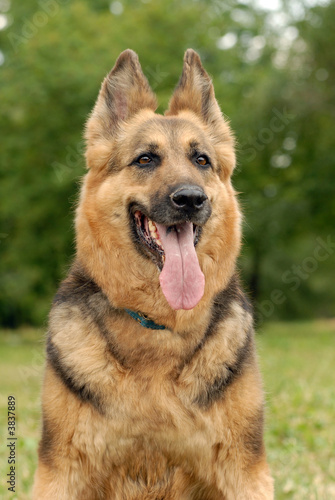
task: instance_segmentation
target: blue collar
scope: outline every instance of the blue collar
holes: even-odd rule
[[[156,324],[155,322],[147,318],[144,314],[137,312],[132,311],[128,309],[125,309],[126,312],[139,323],[141,324],[141,326],[155,330],[163,330],[167,328],[165,326]]]

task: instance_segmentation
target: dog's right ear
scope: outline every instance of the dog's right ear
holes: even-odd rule
[[[133,51],[128,49],[120,54],[112,70],[103,81],[98,98],[91,114],[87,122],[85,136],[87,143],[87,151],[86,155],[88,167],[101,166],[105,165],[109,158],[110,152],[110,141],[116,134],[122,122],[125,121],[143,109],[150,109],[154,111],[157,107],[157,103],[155,95],[151,89],[149,83],[144,75],[137,54]]]

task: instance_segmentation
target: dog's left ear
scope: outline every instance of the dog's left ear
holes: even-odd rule
[[[105,165],[108,160],[108,156],[110,153],[110,141],[115,137],[123,123],[140,111],[144,109],[150,109],[155,111],[157,104],[155,95],[151,89],[147,79],[144,75],[137,54],[133,51],[128,49],[120,54],[113,68],[103,81],[96,103],[86,125],[85,137],[87,141],[87,150],[86,155],[88,167],[101,166]]]
[[[222,169],[223,177],[230,176],[235,165],[234,140],[228,123],[224,118],[218,103],[215,97],[214,88],[211,79],[203,67],[199,56],[194,50],[188,49],[185,54],[182,74],[179,82],[171,98],[168,109],[165,114],[166,116],[177,115],[183,111],[191,111],[197,115],[208,128],[214,142],[220,150],[220,156],[222,160]]]
[[[182,74],[178,84],[171,98],[166,115],[176,115],[183,110],[191,110],[208,124],[223,118],[218,104],[215,98],[214,90],[212,82],[209,76],[202,66],[199,55],[192,49],[188,49],[185,54]]]

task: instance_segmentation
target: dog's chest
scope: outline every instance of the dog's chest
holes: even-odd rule
[[[206,450],[210,451],[213,432],[211,418],[194,405],[185,403],[178,393],[178,386],[170,380],[166,380],[158,378],[149,380],[130,376],[118,386],[117,391],[110,400],[104,414],[100,414],[98,420],[96,413],[92,411],[91,418],[86,411],[79,416],[74,439],[77,443],[78,448],[84,450],[95,463],[108,461],[114,466],[120,466],[125,463],[137,462],[139,456],[157,456],[157,464],[162,460],[169,460],[173,463],[184,463],[190,457],[194,460],[202,460],[206,454]]]

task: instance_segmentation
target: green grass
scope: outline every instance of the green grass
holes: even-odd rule
[[[267,396],[267,425],[265,437],[270,465],[276,481],[276,498],[280,500],[284,499],[303,500],[335,500],[335,356],[334,352],[335,330],[335,321],[320,321],[313,322],[279,323],[268,324],[258,333],[259,354]]]
[[[0,409],[0,435],[2,435],[0,453],[0,472],[1,476],[0,491],[0,499],[27,500],[31,498],[30,492],[36,463],[36,451],[39,437],[40,417],[40,391],[42,379],[44,359],[44,332],[30,329],[25,329],[18,331],[1,330],[0,335],[0,386],[1,390]],[[7,462],[8,454],[8,448],[6,448],[8,434],[7,429],[7,397],[12,394],[16,400],[16,429],[17,443],[16,456],[17,460],[16,467],[16,494],[7,491],[6,476],[9,471],[9,466]]]
[[[330,500],[335,497],[335,385],[334,381],[335,361],[334,349],[335,331],[335,321],[320,321],[311,322],[270,323],[265,325],[259,332],[257,341],[267,400],[266,443],[270,465],[275,479],[277,500]],[[1,436],[7,437],[7,398],[11,393],[16,397],[17,411],[17,473],[16,494],[9,493],[5,484],[8,467],[6,446],[2,444],[0,450],[0,470],[1,476],[0,497],[4,499],[29,500],[36,462],[36,451],[39,437],[40,407],[39,396],[43,370],[43,332],[26,329],[16,332],[0,331],[0,355],[1,417],[0,422]]]

